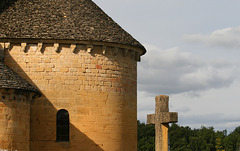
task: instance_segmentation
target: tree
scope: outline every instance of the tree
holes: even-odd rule
[[[138,129],[137,130],[138,134],[137,139],[138,137],[138,146],[137,144],[138,151],[155,151],[155,126],[151,124],[149,125],[144,124],[146,123],[140,123],[140,121],[137,121],[137,125]]]
[[[240,126],[238,127],[226,137],[225,136],[224,143],[224,144],[226,151],[240,151]]]
[[[199,129],[193,129],[193,131],[190,127],[186,126],[187,127],[180,126],[176,124],[172,124],[169,128],[170,150],[173,151],[240,151],[240,126],[238,127],[232,132],[228,135],[226,130],[220,131],[215,132],[213,127],[208,127],[208,128],[203,126]],[[155,151],[155,126],[153,125],[147,125],[144,123],[140,123],[139,120],[137,124],[138,126],[138,151]]]
[[[226,130],[222,131],[217,131],[215,135],[216,136],[216,140],[215,145],[216,143],[215,147],[217,151],[224,151],[225,147],[224,146],[224,142],[223,142],[226,136],[227,132]]]
[[[169,128],[169,132],[170,146],[170,150],[177,151],[183,151],[181,150],[187,151],[191,151],[191,149],[189,143],[189,138],[192,134],[191,135],[191,131],[190,127],[182,127],[181,125],[181,127],[176,124],[172,124]]]

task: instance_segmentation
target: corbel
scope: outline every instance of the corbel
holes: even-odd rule
[[[114,47],[113,54],[116,56],[119,50],[119,48],[118,47]]]
[[[0,51],[4,51],[4,43],[0,43]]]
[[[11,43],[9,42],[4,44],[4,48],[8,50],[9,48],[10,50]]]
[[[90,53],[91,53],[92,49],[93,49],[93,45],[89,45],[85,46],[87,47],[87,52]]]
[[[26,52],[27,43],[21,43],[21,47],[20,51],[22,52]]]
[[[1,62],[4,58],[4,43],[0,43],[0,60]]]
[[[140,53],[136,52],[135,53],[135,60],[139,62],[141,61],[141,58]]]
[[[43,53],[43,43],[38,43],[37,50],[37,51],[41,51],[39,52]]]
[[[77,50],[76,49],[77,45],[75,44],[71,44],[70,48],[73,53]]]
[[[123,51],[123,55],[126,56],[127,56],[129,50],[128,49],[124,49]]]
[[[107,49],[107,48],[108,47],[104,46],[102,48],[102,52],[105,56]]]
[[[134,58],[135,56],[135,51],[132,50],[130,53],[131,58]]]
[[[53,45],[54,49],[54,51],[58,53],[60,53],[59,47],[59,43],[54,43],[54,47]]]

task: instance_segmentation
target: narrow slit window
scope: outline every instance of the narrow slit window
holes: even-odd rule
[[[57,134],[56,141],[59,142],[69,142],[69,114],[67,110],[63,109],[62,109],[58,111],[57,114]]]

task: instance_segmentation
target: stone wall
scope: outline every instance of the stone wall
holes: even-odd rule
[[[5,63],[20,75],[41,90],[43,96],[35,101],[31,106],[31,127],[30,150],[35,151],[45,150],[48,151],[58,150],[79,151],[85,151],[89,150],[93,151],[132,151],[137,150],[137,85],[137,64],[136,62],[139,58],[139,54],[132,50],[126,47],[81,44],[47,43],[29,43],[12,43],[5,51]],[[56,112],[61,109],[65,109],[69,112],[70,122],[70,142],[56,142]]]
[[[23,151],[29,151],[29,147],[30,117],[30,95],[25,93],[26,92],[12,90],[0,89],[0,150]]]

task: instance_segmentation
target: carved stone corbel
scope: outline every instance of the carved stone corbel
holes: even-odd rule
[[[91,53],[92,49],[93,49],[93,45],[87,45],[86,48],[87,48],[87,52],[90,53]]]
[[[9,41],[8,43],[6,43],[4,44],[4,48],[8,50],[9,48],[10,50],[11,44]]]
[[[104,46],[102,48],[102,52],[105,56],[107,49],[107,48],[108,47]]]
[[[0,51],[4,51],[4,46],[5,48],[4,44],[5,43],[0,43]]]
[[[37,51],[41,51],[39,52],[43,53],[43,43],[38,43],[37,50]]]
[[[132,50],[130,53],[130,57],[133,58],[135,57],[135,51]]]
[[[118,46],[117,48],[116,46],[113,51],[113,55],[115,55],[116,56],[119,50]]]
[[[26,51],[27,45],[27,43],[21,43],[21,47],[20,51],[23,52],[25,52],[26,54],[27,49]]]
[[[54,49],[54,51],[58,53],[60,53],[59,47],[59,43],[54,43],[54,47],[53,45]]]
[[[0,61],[3,61],[4,59],[4,43],[0,43]]]
[[[135,53],[135,60],[140,62],[141,61],[141,57],[140,53],[136,52]]]
[[[75,44],[71,44],[70,48],[72,52],[75,52],[76,50],[77,45]]]
[[[127,56],[129,50],[128,49],[124,49],[123,51],[123,55],[126,56]]]

